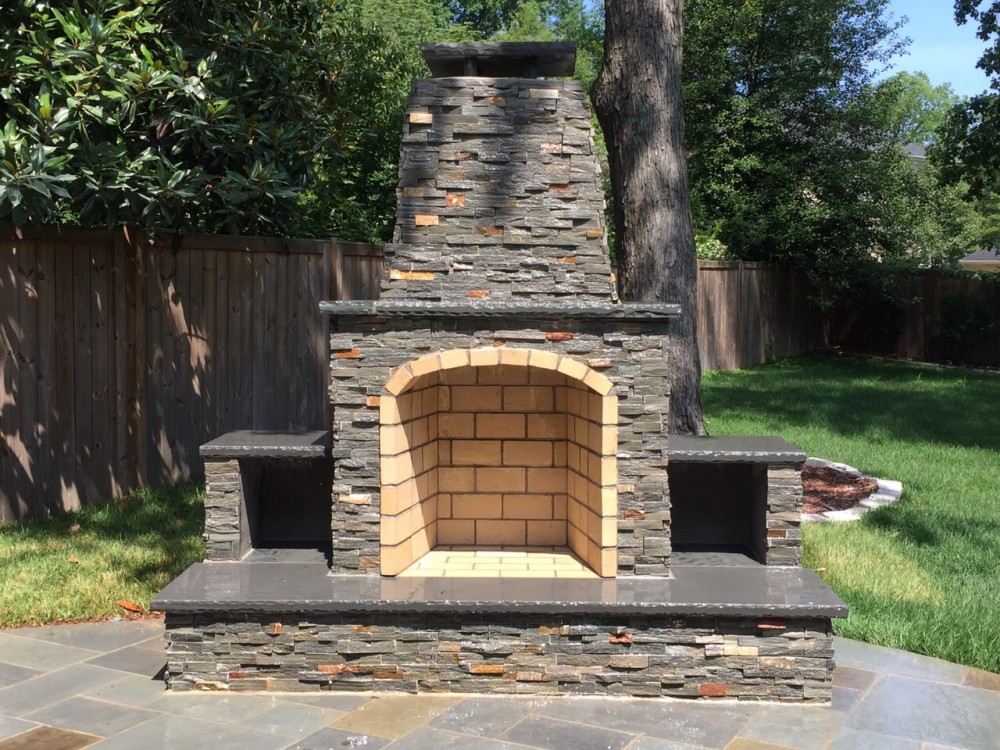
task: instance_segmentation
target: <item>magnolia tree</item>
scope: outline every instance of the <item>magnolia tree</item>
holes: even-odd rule
[[[191,229],[259,232],[280,231],[317,166],[336,156],[343,126],[337,105],[337,82],[331,52],[338,34],[323,0],[272,0],[256,3],[221,0],[209,4],[187,0],[97,0],[83,4],[75,1],[0,0],[0,219],[20,224],[71,220],[90,225],[129,224],[186,231]]]

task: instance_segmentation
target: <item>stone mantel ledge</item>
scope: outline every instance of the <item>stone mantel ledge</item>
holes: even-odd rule
[[[793,465],[800,467],[805,463],[807,457],[805,453],[795,446],[778,437],[770,436],[685,436],[678,435],[669,437],[668,452],[670,460],[697,463],[748,463]]]
[[[330,431],[305,431],[291,432],[256,430],[241,430],[227,433],[201,446],[199,450],[201,458],[215,460],[227,460],[245,458],[321,458],[330,455]]]
[[[667,321],[680,315],[680,305],[661,303],[617,303],[541,302],[535,301],[520,303],[506,301],[496,302],[485,301],[456,303],[452,302],[393,300],[376,301],[366,300],[338,300],[320,302],[320,312],[339,318],[404,318],[451,319],[458,318],[489,319],[510,318],[543,320],[634,321]]]

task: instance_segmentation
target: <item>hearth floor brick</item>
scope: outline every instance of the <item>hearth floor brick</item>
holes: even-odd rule
[[[487,550],[456,546],[436,547],[399,575],[405,577],[436,577],[441,576],[470,577],[593,578],[598,578],[597,574],[566,547],[505,547]]]
[[[836,638],[837,662],[831,706],[796,706],[611,698],[566,698],[287,693],[248,696],[229,693],[166,694],[158,675],[161,667],[146,665],[145,675],[136,672],[142,665],[118,656],[136,648],[163,651],[161,622],[103,623],[14,630],[0,633],[0,671],[8,680],[0,692],[0,750],[133,750],[221,749],[244,750],[314,750],[345,747],[400,750],[541,750],[554,748],[623,747],[632,750],[672,748],[726,750],[816,748],[824,750],[897,749],[911,750],[992,749],[1000,732],[1000,677],[927,657]],[[88,656],[87,670],[108,678],[95,681],[58,663],[14,669],[30,646],[76,648],[82,653],[61,651],[62,656]],[[56,703],[80,707],[102,703],[101,711],[58,710]]]

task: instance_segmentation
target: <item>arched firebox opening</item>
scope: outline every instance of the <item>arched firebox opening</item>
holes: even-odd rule
[[[380,557],[382,575],[399,575],[434,548],[568,551],[598,576],[614,577],[617,567],[617,400],[610,379],[568,357],[545,351],[503,348],[446,351],[422,357],[398,368],[386,386],[380,405],[381,494]],[[446,575],[463,575],[459,569]]]

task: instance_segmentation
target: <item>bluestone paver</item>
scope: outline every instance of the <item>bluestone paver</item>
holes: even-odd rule
[[[74,625],[0,632],[0,750],[200,750],[353,750],[591,750],[867,750],[994,750],[1000,733],[1000,676],[912,654],[836,638],[837,668],[831,707],[627,698],[432,695],[168,693],[157,675],[164,661],[161,622]]]

